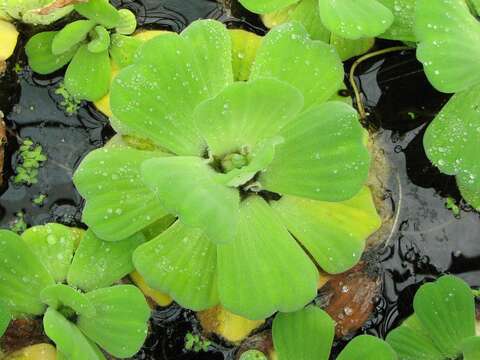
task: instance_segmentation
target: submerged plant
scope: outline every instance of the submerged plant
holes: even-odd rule
[[[281,313],[276,316],[273,322],[272,332],[274,347],[279,360],[325,360],[329,359],[335,332],[335,326],[334,322],[325,311],[315,306],[311,305],[304,309],[296,312],[287,314]],[[360,335],[352,339],[343,350],[336,358],[338,360],[396,360],[397,356],[395,352],[388,343],[378,338],[368,335]]]
[[[388,334],[387,340],[398,354],[400,360],[411,360],[424,359],[441,360],[454,359],[475,360],[480,358],[480,337],[475,335],[475,305],[474,296],[468,285],[462,279],[452,276],[443,276],[433,283],[422,285],[415,295],[413,305],[415,313],[399,327]]]
[[[0,265],[0,310],[4,308],[15,318],[29,317],[43,315],[43,323],[46,334],[56,345],[60,357],[71,360],[105,360],[100,348],[114,356],[122,358],[129,357],[135,354],[143,344],[147,333],[147,323],[150,313],[149,308],[143,295],[136,287],[129,285],[109,286],[133,270],[128,248],[138,246],[144,239],[140,234],[118,243],[103,243],[90,231],[85,232],[56,224],[49,224],[31,228],[24,232],[21,237],[12,232],[4,230],[0,231],[0,251],[2,258]],[[0,328],[3,323],[0,313]]]
[[[117,10],[106,0],[91,0],[86,3],[79,3],[74,5],[76,11],[87,19],[72,22],[59,31],[42,32],[33,36],[28,42],[25,49],[31,68],[36,72],[42,74],[49,74],[69,64],[65,74],[64,85],[66,90],[77,100],[85,100],[94,101],[98,100],[108,93],[110,85],[111,57],[118,63],[122,61],[124,49],[137,41],[126,36],[134,32],[136,27],[136,20],[134,14],[126,9]]]
[[[428,158],[443,172],[456,177],[457,184],[463,197],[476,209],[480,211],[480,161],[478,161],[478,150],[480,142],[480,49],[478,42],[480,38],[480,25],[475,16],[478,11],[478,2],[459,0],[441,0],[437,1],[419,0],[417,5],[416,22],[416,33],[419,41],[417,56],[424,66],[425,73],[434,87],[443,92],[455,94],[430,124],[424,136],[424,145]]]
[[[365,146],[366,133],[359,124],[355,110],[344,103],[327,101],[342,87],[343,72],[342,65],[335,51],[323,42],[310,40],[304,28],[296,23],[283,25],[271,31],[261,42],[248,82],[234,82],[231,55],[231,37],[222,23],[206,20],[192,23],[182,34],[165,34],[144,44],[136,54],[134,64],[123,69],[115,79],[111,93],[112,122],[120,133],[141,138],[142,150],[117,141],[88,155],[74,174],[74,183],[87,202],[82,218],[100,238],[111,242],[130,236],[171,214],[179,219],[162,234],[137,249],[133,257],[136,268],[152,288],[166,292],[184,307],[200,311],[221,304],[231,312],[253,319],[263,318],[278,310],[292,311],[300,308],[315,297],[319,275],[316,263],[329,273],[343,272],[358,262],[365,246],[365,239],[378,228],[380,221],[365,183],[371,158]]]

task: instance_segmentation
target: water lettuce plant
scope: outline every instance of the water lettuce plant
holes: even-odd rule
[[[103,243],[90,231],[85,232],[57,224],[31,227],[20,236],[7,230],[0,230],[0,251],[2,258],[0,265],[0,309],[5,309],[14,318],[30,317],[42,315],[46,335],[56,344],[59,358],[73,360],[96,360],[105,359],[101,349],[116,357],[123,358],[133,356],[142,346],[147,334],[150,310],[143,295],[134,285],[111,285],[130,272],[133,268],[128,248],[137,246],[145,240],[139,234],[124,241],[116,243]],[[4,327],[5,315],[0,315],[0,327]]]
[[[334,322],[325,311],[313,305],[311,305],[303,309],[293,313],[280,313],[274,318],[272,331],[274,347],[279,360],[326,360],[330,358],[330,354],[335,332],[335,326]],[[397,355],[390,345],[384,341],[376,337],[368,335],[361,335],[352,339],[343,350],[336,358],[338,360],[397,360]]]
[[[261,42],[248,81],[233,81],[231,37],[223,24],[211,20],[195,21],[181,34],[164,34],[145,43],[136,53],[133,64],[122,69],[115,79],[111,89],[112,123],[121,134],[137,139],[135,143],[116,140],[109,146],[92,152],[85,158],[74,175],[74,184],[86,200],[83,219],[101,239],[112,242],[130,236],[167,217],[175,216],[179,219],[164,232],[139,247],[133,254],[134,266],[151,287],[167,293],[183,306],[195,310],[203,310],[221,304],[229,311],[251,319],[262,319],[278,310],[291,311],[301,308],[315,297],[319,275],[316,264],[329,273],[343,272],[358,262],[365,246],[365,239],[381,225],[369,189],[364,186],[369,170],[370,156],[366,148],[366,133],[359,123],[356,111],[345,103],[329,100],[342,87],[343,73],[342,63],[332,47],[320,41],[312,41],[299,23],[284,24],[269,32]]]
[[[97,101],[108,93],[110,86],[111,58],[115,59],[117,63],[121,63],[124,49],[129,47],[134,40],[126,36],[134,32],[136,27],[136,20],[134,14],[126,9],[117,10],[106,0],[91,0],[85,3],[78,3],[74,5],[75,11],[85,18],[68,24],[59,31],[49,31],[36,34],[27,42],[25,49],[28,58],[29,64],[34,71],[41,74],[50,74],[68,64],[64,81],[65,89],[77,100]]]
[[[417,57],[423,64],[426,75],[434,87],[443,92],[455,94],[432,122],[425,133],[424,145],[428,158],[443,172],[456,177],[457,184],[463,197],[476,209],[480,209],[480,164],[477,153],[480,142],[480,99],[480,79],[479,75],[480,51],[477,45],[480,38],[480,25],[476,17],[478,9],[478,2],[467,2],[463,0],[442,0],[433,2],[426,0],[419,0],[417,4],[416,21],[416,32],[419,42],[417,50]],[[473,4],[470,8],[466,3]]]
[[[69,14],[73,9],[73,5],[51,7],[57,2],[54,0],[0,0],[0,19],[9,20],[18,20],[27,23],[37,25],[46,25],[52,23],[61,18]]]
[[[387,340],[398,354],[400,360],[408,360],[427,359],[438,360],[457,359],[472,360],[479,359],[480,351],[480,337],[475,335],[475,302],[473,293],[467,284],[462,279],[448,275],[440,278],[434,282],[422,285],[415,295],[413,305],[415,313],[399,327],[390,332],[387,336]]]

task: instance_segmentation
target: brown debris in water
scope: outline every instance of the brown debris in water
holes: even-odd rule
[[[64,7],[78,3],[86,2],[89,0],[55,0],[50,4],[38,10],[38,14],[43,15],[47,15],[56,10]]]
[[[7,354],[21,349],[27,346],[42,343],[50,342],[44,333],[41,320],[37,319],[16,319],[11,322],[4,335],[0,340],[0,348]]]
[[[336,323],[336,337],[342,337],[354,332],[361,328],[370,317],[375,307],[376,302],[380,292],[380,281],[379,277],[368,272],[364,263],[361,263],[350,270],[344,273],[333,276],[320,291],[318,302],[321,307],[327,312]]]
[[[0,76],[4,74],[7,68],[7,65],[5,60],[0,60]]]
[[[274,349],[273,345],[273,341],[271,331],[263,331],[246,339],[241,345],[238,350],[235,356],[235,360],[239,360],[243,353],[249,350],[257,350],[268,356],[269,359],[273,359]]]

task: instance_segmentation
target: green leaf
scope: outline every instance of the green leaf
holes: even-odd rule
[[[216,246],[202,235],[202,231],[185,226],[178,221],[174,225],[151,241],[141,246],[134,252],[133,259],[136,268],[150,287],[168,294],[183,307],[197,311],[208,309],[218,304],[218,299],[216,271]]]
[[[121,20],[121,17],[118,10],[114,6],[109,3],[109,0],[89,0],[88,2],[75,4],[75,10],[80,14],[85,17],[98,23],[109,29],[113,28],[117,26]]]
[[[239,195],[236,189],[229,188],[221,184],[218,179],[220,175],[210,168],[204,159],[193,157],[167,157],[148,160],[143,163],[141,168],[143,181],[150,189],[169,213],[179,216],[183,224],[204,230],[208,239],[215,243],[226,243],[232,241],[236,233],[239,201]]]
[[[5,305],[0,302],[0,338],[1,338],[7,329],[10,323],[11,319],[11,315],[9,311]]]
[[[480,165],[477,154],[480,141],[480,106],[479,102],[480,94],[480,84],[468,90],[455,94],[437,115],[426,131],[423,142],[429,160],[443,172],[450,175],[456,175],[457,183],[464,198],[475,208],[480,209]]]
[[[333,45],[337,51],[341,59],[344,60],[350,59],[352,57],[364,54],[374,45],[374,38],[363,38],[355,40],[346,39],[338,36],[332,33],[330,40],[331,45]]]
[[[232,64],[234,79],[236,81],[247,81],[250,76],[251,68],[255,59],[257,52],[263,38],[251,32],[240,29],[229,29],[232,43]]]
[[[358,0],[354,1],[348,0],[320,0],[319,5],[320,17],[325,27],[335,34],[348,39],[357,39],[365,37],[375,37],[383,33],[389,28],[393,21],[393,15],[389,9],[376,0]]]
[[[134,55],[142,43],[141,41],[133,37],[117,34],[113,34],[111,37],[110,55],[115,64],[122,68],[132,64],[133,63]]]
[[[360,125],[356,111],[350,106],[341,102],[328,102],[304,112],[300,115],[281,131],[280,135],[284,137],[285,142],[277,146],[274,160],[259,179],[265,189],[282,194],[299,196],[322,201],[342,201],[350,198],[359,192],[367,178],[370,164],[370,155],[364,144],[366,133]]]
[[[72,96],[79,100],[83,100],[94,101],[98,100],[108,93],[110,85],[110,74],[111,66],[108,51],[104,51],[99,53],[94,53],[88,50],[88,45],[82,45],[78,50],[68,67],[65,76],[65,87]]]
[[[224,87],[233,81],[231,57],[231,43],[230,36],[224,25],[212,20],[200,20],[192,23],[180,36],[172,33],[159,36],[147,42],[139,49],[136,62],[131,66],[122,70],[113,83],[111,93],[111,108],[117,120],[138,134],[179,155],[203,155],[204,146],[193,123],[193,111],[199,103],[218,94]]]
[[[133,12],[127,9],[120,9],[118,12],[119,16],[120,14],[120,18],[119,22],[116,27],[116,30],[118,34],[128,35],[133,34],[137,26],[137,23],[135,15]]]
[[[461,345],[462,341],[471,336],[475,335],[475,310],[474,297],[468,285],[462,280],[453,276],[443,276],[433,283],[424,284],[417,292],[414,299],[414,307],[415,313],[422,325],[429,334],[433,342],[446,358],[455,358],[462,352]]]
[[[57,284],[44,288],[40,294],[41,300],[51,308],[60,311],[63,306],[72,309],[78,315],[95,316],[96,310],[95,308],[86,297],[86,296],[77,290],[67,285],[61,284]]]
[[[480,83],[480,49],[477,45],[480,41],[480,24],[470,12],[466,2],[461,0],[445,1],[417,0],[415,30],[419,43],[417,49],[417,57],[423,64],[426,75],[435,88],[443,92],[458,92]]]
[[[32,252],[27,244],[19,236],[12,232],[5,230],[0,230],[0,254],[2,254],[2,261],[0,261],[0,302],[5,304],[13,316],[26,314],[39,315],[44,312],[45,307],[40,300],[40,292],[47,286],[54,284],[54,280],[42,264],[37,256]]]
[[[416,0],[376,0],[389,9],[394,14],[394,20],[391,26],[387,30],[386,32],[382,33],[379,37],[392,40],[398,40],[410,42],[415,42],[416,40],[414,29],[415,23],[415,12]]]
[[[264,353],[258,350],[248,350],[244,352],[241,355],[239,360],[268,360]]]
[[[148,331],[148,320],[150,316],[150,309],[144,296],[139,289],[131,285],[119,285],[90,292],[85,295],[88,299],[96,308],[96,312],[94,316],[80,315],[78,318],[77,325],[88,338],[94,341],[98,344],[110,354],[116,357],[123,358],[131,357],[139,351],[145,341]]]
[[[262,14],[271,12],[276,11],[288,6],[297,2],[299,0],[261,0],[263,1],[255,0],[238,0],[244,7],[250,11],[258,14]]]
[[[328,360],[334,336],[334,322],[325,311],[315,306],[311,305],[303,309],[293,313],[279,313],[275,318],[273,322],[272,334],[274,346],[279,360]]]
[[[320,20],[319,15],[319,0],[303,0],[296,4],[294,9],[290,10],[288,14],[288,20],[299,21],[303,25],[310,35],[313,40],[320,40],[329,43],[330,35],[330,31],[326,29]]]
[[[108,31],[102,26],[96,26],[94,30],[95,30],[95,38],[89,42],[87,47],[90,52],[95,53],[100,53],[108,50],[110,46],[110,35]]]
[[[59,69],[68,64],[75,54],[79,46],[74,46],[68,51],[59,55],[54,55],[51,50],[53,41],[58,32],[54,31],[49,32],[42,32],[37,34],[30,38],[25,47],[25,51],[28,58],[29,64],[33,71],[43,75],[45,74],[49,74]]]
[[[245,146],[252,148],[261,140],[273,137],[300,112],[303,106],[303,98],[300,92],[287,83],[272,79],[260,79],[248,82],[237,82],[227,87],[213,99],[206,100],[197,107],[194,114],[195,122],[207,144],[210,153],[216,156],[222,156],[229,153],[238,151]]]
[[[342,86],[344,73],[341,61],[333,47],[320,41],[314,41],[310,40],[307,32],[300,23],[294,22],[281,25],[270,31],[264,38],[257,54],[257,58],[253,66],[250,78],[252,80],[265,77],[274,78],[288,83],[298,89],[304,95],[304,108],[326,101]]]
[[[355,337],[351,340],[337,358],[337,360],[397,360],[398,358],[395,352],[388,343],[376,337],[368,335],[363,335]]]
[[[341,202],[328,202],[312,200],[290,196],[284,196],[278,201],[272,202],[271,206],[275,209],[288,229],[305,248],[324,271],[334,274],[343,272],[353,267],[359,261],[364,250],[367,238],[381,226],[381,220],[377,212],[369,189],[365,186],[356,196],[349,200]]]
[[[63,355],[65,359],[72,360],[106,360],[99,348],[87,339],[77,327],[66,319],[58,312],[52,308],[48,308],[43,319],[44,330],[47,335],[56,345],[58,351]]]
[[[87,200],[83,213],[83,220],[94,232],[101,239],[109,241],[117,241],[125,239],[165,216],[166,212],[160,205],[151,192],[142,182],[140,176],[140,166],[144,161],[162,155],[160,152],[141,151],[130,148],[121,147],[119,148],[107,148],[96,150],[88,154],[74,174],[74,184],[82,196]]]
[[[416,316],[413,315],[401,324],[402,325],[390,332],[387,337],[387,341],[397,353],[400,360],[416,360],[420,359],[433,360],[445,360],[444,356],[433,344],[428,331],[424,329]]]
[[[278,217],[266,202],[258,196],[251,196],[241,203],[237,235],[234,242],[224,245],[217,245],[219,293],[222,306],[234,313],[250,319],[264,319],[277,311],[294,311],[299,309],[315,297],[318,278],[318,273],[315,266],[280,221]]]
[[[40,260],[56,282],[62,282],[66,279],[68,270],[70,266],[75,250],[83,233],[78,229],[70,228],[60,224],[51,223],[41,226],[37,226],[27,229],[21,236],[30,249]]]
[[[463,360],[473,360],[480,359],[480,336],[475,336],[465,339],[462,344],[463,356]]]
[[[61,30],[57,33],[53,39],[51,48],[53,55],[59,55],[65,53],[69,51],[76,45],[80,43],[86,39],[89,32],[95,27],[95,22],[90,20],[78,20],[68,24]]]
[[[106,242],[96,237],[93,231],[89,230],[85,234],[75,255],[68,276],[68,283],[84,291],[91,291],[102,287],[106,287],[119,280],[133,271],[132,255],[135,249],[142,244],[145,240],[144,236],[140,233],[135,234],[128,238],[117,242]]]

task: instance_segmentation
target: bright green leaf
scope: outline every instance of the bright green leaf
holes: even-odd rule
[[[370,155],[364,144],[366,133],[360,125],[356,111],[349,105],[339,102],[328,102],[304,112],[281,131],[280,135],[284,137],[285,142],[277,146],[274,160],[259,179],[265,189],[282,194],[299,196],[322,201],[340,201],[348,199],[358,193],[366,180],[368,174],[370,162]]]
[[[341,59],[344,60],[350,59],[352,57],[364,54],[374,45],[374,38],[363,38],[355,40],[352,40],[340,37],[332,33],[330,39],[330,44],[335,47]]]
[[[0,338],[1,338],[7,329],[9,325],[11,320],[11,316],[9,311],[6,306],[0,302]]]
[[[388,343],[376,337],[368,335],[363,335],[355,337],[351,340],[337,358],[337,360],[397,360],[398,358],[395,352]]]
[[[102,26],[96,26],[94,30],[95,32],[95,38],[91,40],[88,44],[88,50],[93,53],[100,53],[108,50],[110,46],[110,35],[108,31]]]
[[[97,346],[88,340],[77,327],[66,319],[63,315],[52,308],[49,308],[45,314],[43,322],[45,332],[50,339],[55,343],[58,350],[67,360],[105,360],[105,358]]]
[[[179,155],[201,155],[204,150],[204,145],[199,136],[193,122],[193,111],[200,102],[216,95],[227,85],[232,82],[231,45],[230,37],[223,24],[209,19],[193,22],[181,35],[167,34],[155,38],[147,42],[139,49],[136,62],[131,66],[122,70],[113,83],[111,94],[111,105],[113,113],[117,119],[138,134]]]
[[[417,49],[417,58],[423,63],[425,72],[431,83],[439,90],[443,92],[458,92],[480,83],[480,47],[476,45],[480,42],[480,24],[470,12],[466,2],[462,0],[417,0],[415,30],[419,43]]]
[[[40,260],[56,282],[63,282],[66,278],[75,250],[82,234],[80,230],[67,227],[60,224],[51,223],[41,226],[37,226],[27,229],[21,236],[30,249]]]
[[[237,235],[234,242],[224,245],[217,245],[219,293],[222,306],[234,313],[252,319],[264,319],[277,311],[294,311],[299,309],[315,297],[318,278],[318,273],[315,266],[280,221],[278,217],[266,202],[258,196],[251,196],[241,203]]]
[[[262,1],[256,0],[238,0],[244,7],[250,11],[255,13],[262,14],[271,12],[276,11],[295,3],[299,0],[260,0]]]
[[[274,346],[279,360],[328,360],[334,336],[334,322],[325,311],[315,306],[311,305],[303,309],[293,313],[281,313],[276,316],[273,322],[272,334]]]
[[[376,0],[389,9],[394,14],[394,20],[391,26],[385,32],[378,36],[385,39],[413,42],[416,41],[414,30],[415,22],[415,12],[416,0]]]
[[[137,150],[123,147],[119,148],[114,148],[101,149],[91,152],[82,162],[74,175],[74,183],[80,193],[86,200],[86,205],[83,212],[83,220],[101,239],[109,241],[119,241],[132,235],[166,215],[165,211],[154,197],[152,193],[142,182],[140,176],[140,166],[146,160],[162,155],[162,153]]]
[[[39,315],[44,312],[45,307],[40,300],[40,292],[47,286],[54,284],[54,281],[52,277],[26,243],[15,233],[5,230],[0,230],[0,253],[2,257],[2,261],[0,261],[0,303],[3,302],[7,307],[13,316],[25,314]]]
[[[145,241],[144,236],[140,233],[135,234],[128,238],[117,242],[109,242],[103,241],[96,237],[93,231],[89,230],[85,234],[76,253],[68,274],[68,283],[85,291],[90,291],[102,287],[106,287],[119,280],[133,271],[132,255],[135,249]]]
[[[219,156],[238,151],[244,146],[252,148],[261,140],[273,137],[300,112],[303,106],[303,98],[301,93],[289,84],[273,79],[260,79],[248,82],[237,82],[224,89],[219,95],[200,104],[194,112],[195,122],[207,144],[209,151],[212,155]]]
[[[78,315],[94,316],[96,312],[95,308],[86,297],[86,296],[77,290],[67,285],[61,284],[56,284],[47,287],[40,292],[41,301],[56,310],[61,311],[62,307],[66,307],[71,309]]]
[[[54,31],[42,32],[37,34],[30,38],[25,47],[25,51],[28,58],[29,64],[32,70],[40,74],[49,74],[59,69],[68,64],[75,54],[78,48],[77,46],[72,47],[69,51],[59,55],[54,55],[52,52],[52,44],[53,40],[58,33],[59,32]]]
[[[137,23],[135,15],[133,12],[127,9],[120,9],[118,12],[120,16],[120,18],[119,22],[116,27],[116,30],[118,34],[128,35],[133,34],[137,26]]]
[[[113,356],[121,358],[127,358],[132,356],[140,350],[146,338],[148,331],[148,320],[150,316],[150,309],[143,294],[137,287],[130,285],[119,285],[117,286],[95,290],[86,294],[87,299],[95,306],[96,312],[94,316],[81,315],[78,317],[77,326],[88,338],[94,341]]]
[[[450,175],[456,175],[457,183],[464,198],[475,208],[480,209],[480,163],[477,155],[480,142],[480,84],[468,90],[455,94],[447,103],[429,126],[424,137],[424,148],[429,159],[443,172]]]
[[[349,200],[341,202],[328,202],[312,200],[290,196],[285,196],[271,204],[281,217],[282,221],[288,229],[307,250],[324,271],[331,273],[341,273],[353,267],[359,261],[364,250],[367,238],[381,226],[381,220],[376,211],[369,188],[365,187],[356,196]]]
[[[135,53],[142,43],[141,41],[133,37],[117,34],[113,34],[111,37],[110,55],[115,64],[122,68],[132,64],[133,63],[134,55]]]
[[[262,40],[262,37],[251,32],[240,29],[229,29],[232,42],[232,66],[235,81],[245,81],[249,79],[252,66],[256,56],[257,52]]]
[[[270,31],[264,38],[257,54],[250,78],[251,80],[265,77],[274,78],[288,83],[298,89],[304,95],[304,108],[326,101],[342,86],[344,73],[341,61],[333,47],[320,41],[314,41],[310,40],[307,32],[299,22],[282,24]]]
[[[345,38],[354,40],[365,37],[375,37],[386,31],[393,22],[393,15],[389,9],[376,0],[358,0],[354,1],[348,0],[319,0],[319,9],[321,19],[325,27],[335,34]]]
[[[187,227],[177,221],[174,225],[153,240],[141,246],[134,252],[133,259],[136,268],[150,287],[170,295],[178,303],[184,307],[198,311],[210,308],[218,304],[218,299],[216,271],[216,246],[205,237],[200,230]]]
[[[93,53],[89,51],[87,45],[82,45],[74,56],[67,69],[65,76],[65,87],[71,95],[80,100],[94,101],[98,100],[108,93],[110,85],[110,74],[111,66],[108,51],[104,51],[99,53]]]
[[[109,29],[116,27],[119,23],[121,19],[119,12],[114,6],[110,4],[109,0],[90,0],[87,2],[83,2],[75,4],[75,9],[79,14],[104,26]]]
[[[229,188],[218,182],[219,175],[207,164],[205,159],[193,157],[167,157],[148,160],[144,162],[141,168],[143,181],[148,186],[168,212],[178,216],[184,224],[190,226],[204,230],[208,239],[215,243],[226,243],[232,241],[236,233],[239,201],[239,195],[236,189]]]
[[[463,356],[463,360],[475,360],[480,359],[480,336],[475,336],[465,339],[462,344]]]
[[[95,22],[90,20],[78,20],[68,24],[61,30],[57,33],[53,39],[51,48],[52,50],[52,54],[56,56],[63,54],[69,51],[76,45],[80,43],[86,39],[89,32],[95,27]]]

